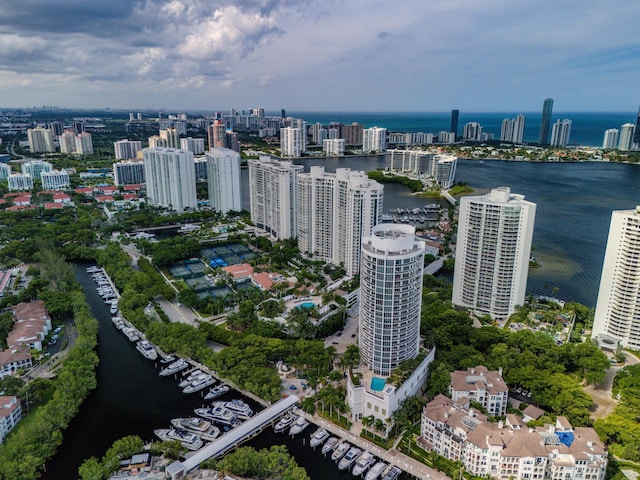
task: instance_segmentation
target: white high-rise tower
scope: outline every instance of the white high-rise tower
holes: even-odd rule
[[[536,207],[534,203],[525,200],[523,195],[511,194],[509,187],[500,187],[483,196],[470,196],[461,198],[457,241],[452,304],[466,307],[480,314],[486,314],[498,320],[506,320],[515,310],[515,306],[524,303]]]
[[[622,124],[619,139],[618,149],[621,150],[626,151],[631,149],[633,144],[633,140],[635,131],[635,125],[631,123],[627,123],[623,125]]]
[[[146,181],[147,198],[150,204],[165,207],[180,212],[186,209],[193,209],[197,208],[195,173],[193,154],[188,151],[170,148],[156,147],[158,148],[143,148],[145,182]]]
[[[640,205],[633,210],[614,211],[612,215],[595,314],[592,336],[599,339],[602,343],[603,338],[610,337],[613,341],[613,346],[618,341],[622,346],[640,350]]]
[[[617,129],[609,129],[605,131],[602,147],[604,149],[614,149],[618,146],[619,130]]]
[[[232,150],[224,148],[213,148],[205,153],[207,161],[207,175],[209,202],[212,208],[222,213],[226,213],[230,211],[242,211],[241,199],[240,176],[240,154]]]

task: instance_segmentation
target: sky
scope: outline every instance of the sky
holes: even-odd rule
[[[0,11],[0,108],[51,105],[72,108],[166,109],[212,111],[261,107],[269,111],[390,111],[439,112],[457,108],[464,111],[540,111],[544,97],[554,97],[554,111],[636,111],[640,102],[640,1],[631,0],[173,0],[2,0]]]

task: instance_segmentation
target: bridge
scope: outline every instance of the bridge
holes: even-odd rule
[[[279,401],[223,435],[206,446],[197,451],[183,462],[177,461],[167,466],[165,471],[168,477],[174,480],[182,479],[189,472],[193,470],[206,460],[220,456],[237,447],[238,445],[261,432],[264,428],[272,424],[273,420],[279,417],[294,406],[299,400],[298,396],[292,395]]]
[[[446,255],[439,258],[434,261],[428,265],[423,269],[423,275],[434,275],[443,267],[444,261],[448,259],[451,255]]]

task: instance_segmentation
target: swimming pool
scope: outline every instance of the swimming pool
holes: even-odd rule
[[[374,391],[382,391],[384,388],[386,381],[385,379],[377,377],[373,377],[371,381],[371,389]]]
[[[299,309],[300,308],[308,309],[312,309],[316,307],[316,304],[312,302],[304,302],[293,308]]]

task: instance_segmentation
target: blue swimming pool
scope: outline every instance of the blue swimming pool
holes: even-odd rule
[[[300,308],[311,309],[317,306],[316,305],[316,304],[312,302],[305,302],[298,305],[294,308]]]
[[[385,379],[377,377],[373,377],[371,381],[371,389],[374,391],[382,391],[384,388],[386,381]]]

